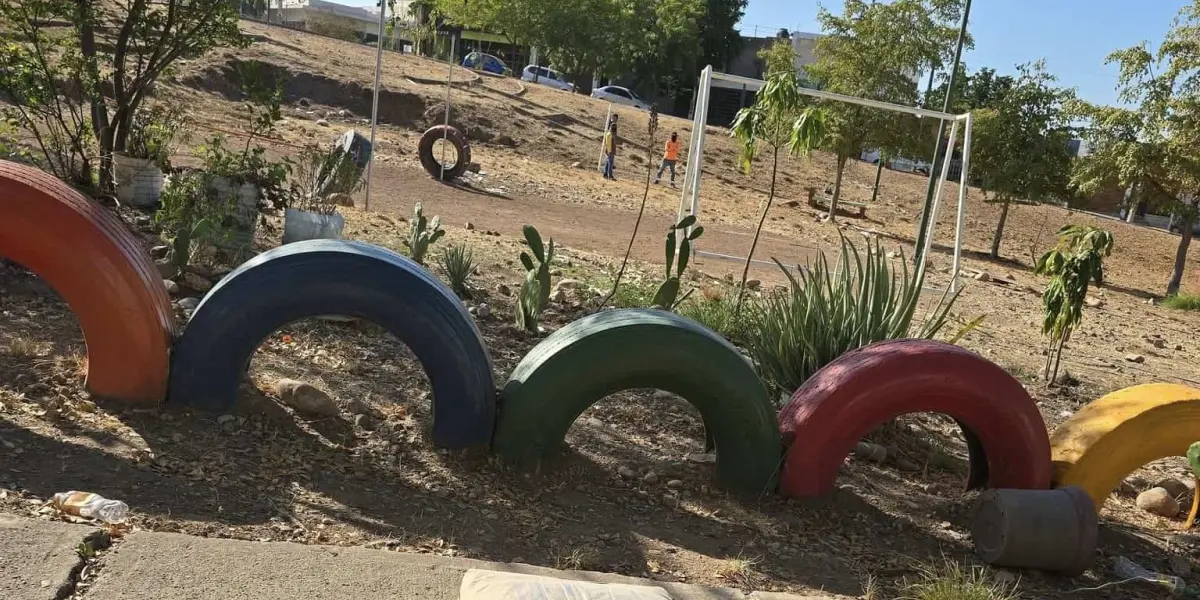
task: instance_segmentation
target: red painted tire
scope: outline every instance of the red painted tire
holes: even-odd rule
[[[973,455],[971,483],[996,488],[1049,489],[1051,477],[1050,448],[1046,426],[1033,400],[1017,380],[988,360],[957,346],[929,340],[900,340],[877,343],[843,355],[810,377],[779,414],[781,432],[788,447],[781,477],[781,493],[794,497],[815,496],[830,492],[841,463],[863,436],[890,419],[911,412],[939,412],[955,418],[963,428]]]
[[[167,391],[169,348],[174,332],[174,319],[169,298],[157,268],[134,235],[112,214],[61,181],[34,168],[0,160],[0,255],[18,262],[48,283],[72,309],[84,334],[88,355],[87,389],[96,396],[140,403],[158,403],[164,400]]]

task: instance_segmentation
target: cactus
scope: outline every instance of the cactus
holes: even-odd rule
[[[1186,453],[1187,460],[1193,472],[1194,482],[1200,485],[1200,441],[1190,445]],[[1200,488],[1193,495],[1193,502],[1186,521],[1183,528],[1185,531],[1190,530],[1200,510]]]
[[[523,231],[526,242],[533,254],[522,251],[520,255],[521,262],[527,271],[518,295],[518,309],[516,315],[516,324],[527,331],[536,332],[541,313],[549,302],[551,278],[550,269],[554,252],[554,243],[552,237],[544,247],[539,231],[531,225],[524,225]]]
[[[702,235],[704,228],[700,226],[695,227],[690,233],[685,231],[683,239],[679,240],[676,232],[687,229],[696,224],[696,217],[691,214],[682,219],[668,230],[665,245],[665,259],[666,279],[657,290],[652,303],[654,307],[666,310],[674,310],[690,292],[680,299],[681,278],[688,264],[691,252],[691,242],[697,239]],[[678,247],[678,259],[676,262],[676,251]]]
[[[409,249],[411,258],[419,264],[424,264],[424,259],[429,247],[444,235],[445,231],[440,228],[440,216],[435,216],[428,222],[422,213],[423,208],[421,203],[416,203],[414,210],[411,226],[410,238],[404,241],[404,245]]]

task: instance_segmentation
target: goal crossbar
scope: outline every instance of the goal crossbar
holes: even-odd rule
[[[948,152],[956,147],[961,125],[963,144],[962,160],[959,180],[952,267],[950,285],[951,292],[957,291],[961,269],[961,251],[965,219],[966,197],[972,137],[973,118],[971,113],[954,114],[800,87],[798,93],[824,100],[844,102],[922,117],[936,118],[951,123]],[[677,220],[689,214],[699,216],[699,195],[707,122],[713,81],[733,84],[727,87],[749,91],[756,91],[766,84],[763,80],[717,72],[709,64],[701,73],[694,108],[693,118]],[[948,181],[950,160],[942,160],[940,171],[930,170],[929,178],[937,178],[938,183],[930,209],[931,213],[921,252],[923,269],[927,261],[942,198],[944,184]],[[695,254],[717,258],[742,260],[746,258],[702,251],[693,246]],[[941,148],[935,147],[935,154]]]

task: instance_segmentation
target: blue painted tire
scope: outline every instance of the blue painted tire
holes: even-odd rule
[[[216,413],[229,409],[236,401],[239,382],[255,349],[271,332],[298,320],[319,315],[344,315],[372,321],[390,331],[413,351],[426,371],[433,393],[432,442],[444,448],[460,448],[490,444],[495,422],[495,387],[490,358],[475,322],[452,291],[424,267],[388,249],[359,242],[318,240],[290,244],[261,254],[228,275],[203,298],[174,347],[168,401]]]

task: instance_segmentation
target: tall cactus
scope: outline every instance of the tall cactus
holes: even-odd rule
[[[423,264],[429,247],[444,235],[445,231],[440,228],[440,216],[435,216],[428,222],[423,214],[423,208],[421,203],[417,203],[414,208],[414,212],[412,220],[409,239],[404,241],[405,246],[409,249],[411,258],[419,264]]]
[[[519,258],[527,271],[519,293],[516,320],[517,326],[531,332],[537,331],[541,313],[549,302],[551,281],[550,268],[554,252],[554,243],[552,237],[545,246],[536,227],[527,224],[522,228],[526,243],[534,256],[522,251]]]
[[[665,247],[665,259],[666,278],[657,291],[652,303],[654,307],[672,311],[684,299],[678,298],[681,287],[681,278],[690,260],[691,248],[691,242],[697,239],[702,235],[704,230],[703,226],[697,226],[689,232],[685,231],[696,223],[696,216],[688,215],[670,228],[667,233]],[[677,231],[684,231],[684,236],[682,240],[678,240]],[[678,247],[678,260],[676,263],[676,251]]]

